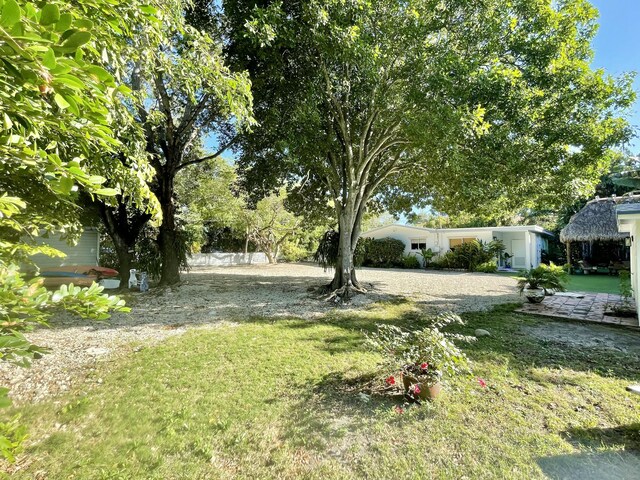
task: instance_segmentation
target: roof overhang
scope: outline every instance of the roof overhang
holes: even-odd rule
[[[618,205],[616,209],[616,216],[618,228],[620,232],[630,232],[632,227],[635,222],[640,222],[640,204],[624,204],[622,205]]]
[[[388,229],[392,231],[396,231],[400,229],[425,232],[433,233],[448,232],[460,233],[489,231],[496,232],[525,232],[527,231],[552,237],[556,235],[537,225],[523,226],[482,227],[445,228],[439,228],[439,229],[420,227],[409,225],[393,224],[375,228],[363,233],[362,236],[375,232]]]

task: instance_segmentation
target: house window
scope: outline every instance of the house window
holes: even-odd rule
[[[450,238],[449,241],[449,248],[452,249],[464,243],[468,243],[478,240],[474,237],[465,237],[463,238]]]
[[[426,239],[412,239],[410,240],[411,246],[411,250],[415,250],[419,251],[427,248]]]

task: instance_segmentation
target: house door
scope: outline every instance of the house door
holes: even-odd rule
[[[525,241],[522,239],[518,239],[516,240],[512,240],[511,244],[512,262],[512,268],[526,268],[526,252]]]

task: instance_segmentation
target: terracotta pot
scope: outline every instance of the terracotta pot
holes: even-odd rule
[[[420,393],[417,395],[419,399],[424,400],[432,400],[436,398],[440,394],[442,386],[440,382],[436,382],[435,384],[429,385],[425,383],[421,382],[416,378],[408,374],[403,374],[402,377],[404,388],[407,393],[411,387],[416,384],[420,387]]]
[[[542,288],[533,289],[529,288],[525,288],[523,291],[523,294],[527,299],[530,303],[540,303],[544,300],[545,296],[545,290]]]

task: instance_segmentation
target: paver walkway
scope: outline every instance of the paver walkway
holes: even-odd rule
[[[625,318],[605,315],[605,310],[610,310],[617,304],[622,302],[620,295],[601,293],[580,293],[580,299],[578,296],[558,294],[546,297],[541,304],[526,303],[517,311],[531,314],[593,322],[607,324],[613,324],[638,328],[638,318]]]

